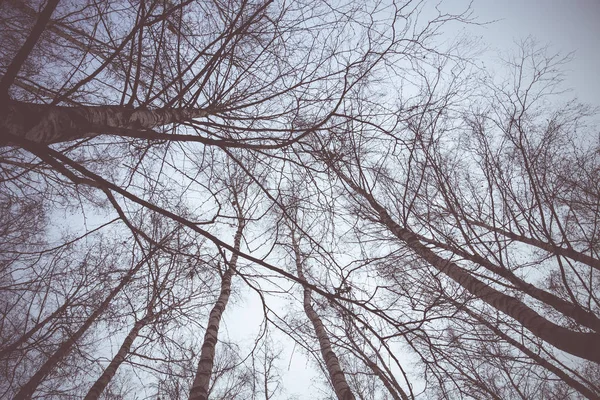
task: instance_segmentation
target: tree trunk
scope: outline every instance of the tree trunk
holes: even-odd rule
[[[215,348],[218,338],[220,323],[223,313],[227,305],[231,289],[231,281],[237,264],[238,256],[236,253],[232,253],[227,269],[223,275],[221,282],[220,294],[213,308],[210,313],[202,347],[196,375],[191,388],[189,398],[191,400],[207,400],[211,376],[214,362]],[[238,225],[234,240],[234,248],[239,251],[244,227],[244,221],[240,215],[238,215]]]
[[[311,301],[311,290],[305,286],[303,286],[304,294],[303,303],[305,312],[312,324],[320,346],[321,353],[336,395],[339,400],[353,400],[356,398],[351,391],[344,374],[340,366],[338,357],[332,349],[329,337],[320,318],[312,306]],[[292,234],[292,243],[298,277],[306,283],[306,279],[303,273],[302,261],[298,243],[297,244],[293,231]]]
[[[45,29],[50,20],[51,16],[59,2],[59,0],[51,0],[46,3],[44,8],[39,15],[35,24],[26,40],[7,68],[3,76],[0,81],[0,107],[4,107],[4,102],[8,97],[8,92],[22,66],[35,46]]]
[[[358,194],[366,200],[377,213],[381,222],[401,241],[409,248],[435,268],[456,282],[470,293],[498,310],[511,317],[536,336],[563,351],[594,362],[600,363],[600,335],[593,333],[583,333],[573,331],[558,325],[546,319],[516,298],[505,294],[487,285],[476,278],[472,274],[455,263],[439,256],[419,241],[418,236],[408,229],[402,227],[393,220],[384,208],[375,200],[374,196],[358,186],[351,180],[337,169],[335,169],[338,175]]]
[[[346,327],[346,336],[350,343],[352,350],[373,372],[380,380],[394,400],[409,400],[408,396],[396,381],[390,372],[391,378],[377,365],[376,361],[372,361],[370,357],[362,350],[360,345],[356,341],[353,336],[354,334],[352,325],[348,324]],[[381,354],[375,354],[381,361],[382,359]],[[366,339],[365,335],[358,332],[360,336]],[[386,366],[386,370],[389,371]]]
[[[35,334],[45,326],[52,320],[56,318],[65,311],[70,304],[70,300],[67,300],[57,309],[51,314],[43,320],[39,322],[29,330],[17,339],[11,343],[0,349],[0,359],[7,357],[13,352],[26,342]]]
[[[95,37],[77,28],[65,24],[58,20],[50,20],[46,26],[46,30],[68,41],[76,48],[82,51],[87,51],[103,61],[107,58],[105,52],[98,50],[102,48],[114,51],[115,48],[108,43],[104,43],[100,41]],[[10,6],[18,10],[24,15],[30,18],[36,18],[38,14],[36,10],[32,8],[29,4],[23,0],[7,0]],[[89,43],[86,43],[75,36],[76,35]]]
[[[523,344],[512,338],[506,334],[495,325],[486,320],[465,306],[456,304],[457,307],[485,326],[502,339],[516,348],[540,365],[561,379],[572,388],[577,391],[590,400],[599,400],[600,398],[598,395],[581,383],[577,381],[561,369],[528,348]]]
[[[56,365],[68,355],[75,344],[83,335],[87,330],[108,307],[111,302],[122,289],[127,285],[138,270],[143,266],[155,251],[153,250],[139,262],[122,278],[120,282],[110,293],[98,307],[86,320],[80,328],[75,333],[62,343],[59,347],[46,361],[35,374],[31,377],[27,383],[23,385],[18,393],[14,397],[15,400],[21,400],[30,399],[39,385],[45,378],[56,366]]]
[[[167,108],[151,110],[141,109],[132,109],[120,106],[85,106],[69,107],[9,101],[7,105],[0,112],[0,130],[3,136],[0,140],[0,145],[18,144],[18,139],[23,139],[40,144],[50,144],[97,136],[101,134],[114,132],[114,129],[124,129],[143,130],[178,122],[207,116],[207,111],[199,109],[175,109]]]
[[[504,278],[516,286],[516,288],[522,291],[526,294],[552,307],[567,317],[572,319],[576,322],[593,330],[600,334],[600,320],[596,315],[589,311],[584,309],[578,305],[567,301],[551,293],[541,289],[523,280],[515,275],[511,270],[492,263],[487,259],[477,254],[472,254],[457,247],[438,242],[424,237],[420,235],[415,234],[420,241],[451,252],[467,260],[471,261],[484,267],[490,271]]]
[[[90,389],[84,399],[85,400],[93,400],[98,399],[112,379],[130,351],[132,344],[137,337],[140,330],[152,320],[155,316],[152,312],[152,308],[149,308],[144,317],[136,322],[124,340],[118,351],[113,358],[110,363]]]

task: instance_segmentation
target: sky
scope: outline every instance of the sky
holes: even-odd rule
[[[482,40],[489,45],[489,56],[508,52],[515,48],[515,44],[530,35],[542,44],[547,44],[553,52],[569,53],[574,52],[572,61],[568,66],[565,85],[573,88],[573,93],[583,102],[600,107],[600,0],[506,0],[502,1],[482,0],[474,0],[472,4],[474,14],[480,22],[495,21],[484,26],[471,26],[467,29],[477,35],[483,36]],[[469,2],[461,0],[453,0],[446,3],[450,6],[462,7]]]
[[[484,59],[492,65],[501,54],[506,54],[517,49],[517,43],[530,36],[537,40],[540,44],[547,44],[552,52],[574,53],[572,62],[567,66],[565,86],[573,88],[572,95],[589,104],[600,107],[600,0],[506,0],[502,1],[484,0],[441,0],[441,9],[445,11],[457,12],[464,9],[471,3],[474,18],[483,25],[454,26],[447,35],[455,35],[466,32],[479,38],[488,49]],[[309,361],[300,349],[276,334],[276,348],[280,348],[282,384],[285,390],[280,399],[296,395],[298,399],[323,398],[323,393],[317,388],[323,380],[313,361]],[[234,299],[225,314],[221,332],[223,340],[251,345],[255,339],[262,316],[262,306],[258,296],[246,292],[241,298]],[[233,285],[242,286],[240,281]],[[72,226],[72,219],[67,223]],[[404,365],[409,370],[411,365]]]
[[[457,11],[464,8],[470,3],[473,10],[473,17],[480,23],[490,22],[484,25],[472,25],[460,28],[475,36],[481,36],[482,42],[488,46],[487,59],[491,61],[499,55],[516,49],[516,43],[530,36],[544,44],[548,44],[553,51],[566,53],[574,52],[573,61],[568,65],[567,78],[565,86],[574,88],[572,94],[584,102],[600,107],[600,0],[472,0],[440,0],[444,9]],[[300,399],[319,398],[321,394],[313,383],[319,373],[298,348],[293,349],[288,341],[280,346],[287,346],[281,355],[283,384],[286,389],[285,396],[296,395]],[[255,294],[247,294],[244,298],[231,303],[238,303],[226,311],[222,332],[226,340],[252,342],[262,318],[261,303]],[[71,219],[67,224],[72,226],[75,222]],[[248,329],[239,329],[240,325]],[[252,314],[249,310],[257,311]]]
[[[551,53],[559,52],[566,54],[573,52],[573,61],[567,65],[565,87],[573,89],[570,95],[586,103],[600,108],[600,0],[506,0],[502,1],[482,0],[442,0],[440,7],[443,11],[454,11],[463,10],[470,2],[476,21],[489,24],[463,26],[448,30],[449,35],[467,33],[481,38],[482,43],[488,50],[483,58],[487,65],[493,68],[494,60],[517,50],[517,43],[529,37],[533,38],[541,45],[548,45]],[[319,373],[300,351],[284,348],[282,354],[282,376],[286,394],[278,398],[296,395],[298,399],[320,398],[324,395],[314,386],[316,374]],[[228,339],[237,341],[245,339],[251,341],[254,337],[256,331],[246,329],[241,332],[237,327],[241,325],[246,327],[257,326],[262,316],[260,312],[256,314],[247,312],[251,308],[262,309],[259,300],[253,295],[247,295],[225,314],[223,332]],[[280,343],[287,348],[289,344]]]

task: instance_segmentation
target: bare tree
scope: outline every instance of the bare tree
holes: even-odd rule
[[[30,397],[45,378],[70,352],[76,343],[88,330],[96,321],[101,314],[107,310],[110,304],[115,298],[131,280],[136,273],[147,263],[149,258],[155,250],[151,250],[149,254],[132,266],[123,276],[120,281],[107,295],[102,301],[86,319],[81,326],[62,343],[59,346],[54,353],[50,355],[44,363],[34,375],[22,386],[20,390],[15,396],[15,398],[21,398],[25,399]]]
[[[312,292],[309,287],[303,286],[303,304],[304,310],[312,325],[320,347],[321,354],[325,363],[330,380],[338,399],[343,400],[355,398],[349,386],[339,360],[332,348],[330,339],[321,319],[312,306]],[[308,282],[304,273],[304,258],[300,250],[300,245],[293,229],[290,233],[291,246],[293,251],[293,256],[298,276],[302,282]]]
[[[233,253],[229,260],[225,260],[226,266],[223,271],[219,271],[221,275],[221,285],[219,295],[216,302],[209,315],[206,331],[202,345],[197,371],[190,392],[190,399],[207,399],[213,368],[215,352],[215,348],[218,341],[218,334],[221,320],[227,305],[231,291],[231,281],[236,271],[238,259],[238,254]],[[232,207],[235,211],[235,217],[237,224],[236,231],[234,237],[234,249],[239,251],[241,246],[243,232],[248,219],[250,210],[245,209],[246,204],[248,204],[248,186],[235,181],[237,177],[239,182],[240,175],[231,177],[232,182],[229,182],[229,190],[231,194],[231,203]]]
[[[520,85],[513,97],[503,98],[502,87],[493,99],[502,98],[502,102],[494,105],[500,114],[506,109],[510,114],[507,124],[495,119],[494,126],[501,127],[497,137],[483,134],[481,124],[477,125],[473,159],[465,156],[466,135],[453,139],[447,127],[466,114],[453,115],[449,109],[450,97],[440,97],[440,93],[426,92],[427,100],[417,115],[407,119],[404,132],[408,135],[398,152],[382,152],[363,143],[366,136],[383,142],[395,140],[397,133],[389,138],[380,124],[365,125],[356,120],[340,124],[327,139],[318,138],[312,147],[317,159],[336,175],[344,186],[357,215],[367,224],[377,224],[403,249],[416,256],[439,274],[444,275],[472,296],[509,317],[536,337],[565,352],[598,363],[597,306],[593,292],[595,263],[588,229],[590,225],[572,203],[562,202],[562,173],[554,172],[560,163],[551,160],[568,160],[582,170],[579,175],[590,176],[590,155],[582,155],[568,143],[577,143],[568,128],[573,128],[588,115],[586,108],[575,106],[558,111],[538,129],[536,103],[552,93],[558,59],[547,57],[531,48],[525,48],[522,61],[532,60],[532,82],[528,85],[523,82],[527,72],[523,63],[516,63]],[[518,271],[526,269],[528,265],[538,265],[537,272],[554,284],[550,286],[528,282]],[[586,396],[597,396],[578,381],[582,376],[574,372],[565,382]],[[467,115],[465,129],[472,134],[473,122]],[[514,261],[520,255],[531,263]],[[515,111],[521,120],[522,127],[517,127]],[[430,288],[433,296],[442,286]],[[474,119],[481,122],[489,120],[484,116]],[[531,362],[544,364],[540,358]],[[582,243],[579,251],[575,243]]]
[[[550,55],[527,41],[508,63],[508,78],[487,75],[469,53],[472,43],[439,39],[446,22],[470,22],[470,10],[457,14],[446,13],[444,4],[394,0],[368,3],[356,1],[178,0],[47,2],[8,0],[0,3],[0,185],[0,396],[105,396],[141,389],[148,396],[179,398],[274,398],[284,392],[276,371],[280,362],[261,334],[275,331],[316,357],[338,399],[387,397],[394,398],[599,398],[598,367],[600,362],[599,231],[598,141],[588,123],[596,111],[574,101],[563,103],[560,70],[568,59]],[[231,295],[234,275],[242,288],[256,294],[262,303],[263,323],[251,349],[219,338],[220,325]],[[301,324],[281,309],[281,301],[300,307],[294,296],[298,283],[302,289],[302,305],[310,324]],[[411,372],[401,366],[412,355],[420,362]],[[282,267],[291,256],[295,269]],[[298,209],[310,222],[296,220]],[[285,202],[294,192],[294,208]]]

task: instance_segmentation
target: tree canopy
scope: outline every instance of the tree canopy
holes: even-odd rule
[[[218,0],[67,1],[9,0],[0,3],[0,335],[0,398],[208,399],[303,398],[289,392],[292,357],[307,357],[316,376],[313,387],[323,399],[600,399],[600,140],[594,120],[597,110],[570,97],[562,78],[570,60],[527,38],[494,73],[482,66],[476,39],[444,33],[448,27],[479,23],[468,8],[457,13],[428,1]],[[253,317],[256,327],[227,317],[234,309]],[[250,298],[258,299],[259,308],[249,306]]]

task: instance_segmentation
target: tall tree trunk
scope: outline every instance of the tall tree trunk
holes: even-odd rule
[[[118,133],[118,129],[143,130],[178,122],[207,116],[207,111],[199,109],[177,109],[167,108],[151,110],[143,109],[135,109],[119,106],[85,106],[69,107],[19,102],[11,100],[0,112],[0,130],[2,134],[0,145],[18,144],[18,139],[23,139],[40,144],[50,144],[96,136],[105,133]]]
[[[71,299],[67,299],[64,303],[51,314],[41,321],[36,324],[30,329],[17,339],[11,343],[6,345],[0,349],[0,359],[7,357],[16,350],[51,321],[56,318],[66,310],[71,303]]]
[[[340,365],[338,357],[332,349],[329,337],[320,318],[312,306],[311,291],[308,287],[304,286],[303,306],[306,314],[312,324],[320,346],[321,353],[336,395],[339,400],[354,400],[355,396],[351,391]],[[306,283],[306,279],[303,272],[302,259],[298,243],[292,231],[291,237],[298,277]]]
[[[542,357],[537,353],[529,349],[525,345],[509,336],[495,325],[486,320],[466,306],[458,304],[453,301],[460,310],[464,311],[470,316],[489,329],[502,339],[529,357],[537,363],[561,379],[572,388],[577,391],[590,400],[599,400],[600,396],[584,385],[570,376],[561,369]]]
[[[148,260],[157,249],[154,249],[131,269],[125,275],[118,284],[95,310],[85,321],[81,327],[71,336],[62,343],[58,348],[46,361],[34,375],[21,388],[14,398],[16,400],[23,400],[31,398],[39,385],[45,378],[70,352],[75,344],[104,311],[106,310],[111,302],[116,296],[130,281],[135,274]]]
[[[567,317],[572,319],[578,323],[600,333],[600,319],[593,313],[584,309],[580,306],[567,301],[551,293],[541,289],[529,283],[518,277],[509,269],[493,263],[487,259],[475,253],[470,253],[462,249],[457,246],[453,246],[423,237],[423,236],[415,234],[420,241],[451,252],[467,260],[471,261],[484,267],[490,271],[504,278],[516,286],[516,288],[522,291],[526,294],[552,307]]]
[[[357,185],[337,168],[335,168],[336,173],[348,184],[353,191],[368,201],[373,210],[378,214],[380,222],[392,233],[409,248],[435,268],[456,282],[470,293],[498,310],[511,317],[536,336],[563,351],[594,362],[600,363],[600,335],[595,333],[583,333],[574,331],[558,325],[546,319],[519,300],[501,292],[489,286],[473,276],[469,271],[464,269],[453,262],[441,257],[419,241],[418,236],[409,229],[402,227],[391,218],[386,209],[377,202],[373,195]]]
[[[69,42],[71,46],[83,52],[88,52],[104,62],[109,58],[108,52],[114,52],[116,47],[109,43],[105,43],[99,40],[95,37],[76,27],[64,23],[59,20],[50,20],[46,27],[46,32],[50,32],[55,35]],[[21,14],[32,19],[37,17],[38,13],[24,0],[6,0],[12,8],[19,10]],[[49,99],[54,99],[57,93],[52,93],[41,87],[35,87],[21,80],[16,80],[12,83],[32,93],[37,93]],[[118,78],[127,79],[125,75],[118,66],[112,71],[118,74],[123,74]],[[147,84],[140,79],[136,79],[135,82],[145,89],[147,89]],[[138,65],[139,68],[149,69],[145,64]],[[68,99],[64,99],[63,102],[72,102]],[[113,61],[113,66],[117,63]]]
[[[354,326],[348,320],[346,327],[346,336],[350,343],[352,350],[373,372],[381,381],[388,391],[394,400],[409,400],[408,396],[400,386],[387,366],[383,363],[383,359],[379,352],[376,353],[376,361],[374,361],[364,352],[359,344],[354,338]],[[376,362],[378,358],[384,366],[385,370],[381,369]],[[365,335],[358,330],[358,335],[368,341]],[[369,341],[369,346],[374,350],[374,348]]]
[[[384,371],[363,352],[356,343],[353,342],[353,350],[362,360],[367,367],[379,378],[382,383],[386,388],[391,397],[395,400],[408,400],[406,393],[399,387],[394,387],[394,386]]]
[[[155,315],[152,310],[153,304],[150,304],[144,317],[136,322],[124,340],[118,351],[102,374],[92,386],[83,400],[94,400],[99,398],[116,373],[117,370],[130,352],[131,347],[134,341],[138,336],[140,330],[154,319]]]
[[[101,42],[95,37],[77,28],[66,25],[59,20],[50,20],[46,26],[46,30],[70,42],[74,47],[83,51],[88,51],[92,54],[100,59],[105,59],[106,55],[97,49],[104,47],[114,50],[111,44]],[[38,15],[37,11],[33,8],[24,0],[6,0],[13,8],[18,10],[24,15],[32,19],[37,17]],[[75,34],[92,44],[91,45],[83,42],[75,37]]]
[[[226,270],[221,280],[221,284],[220,293],[216,303],[210,313],[207,327],[204,338],[197,370],[190,392],[189,400],[207,400],[211,376],[214,363],[215,347],[218,340],[218,335],[221,319],[227,305],[231,289],[231,281],[237,265],[238,255],[233,252]],[[235,250],[239,251],[244,227],[244,221],[242,215],[238,213],[238,226],[234,238],[234,246]]]
[[[51,16],[59,2],[59,0],[49,0],[39,15],[37,20],[32,30],[24,43],[9,65],[0,81],[0,107],[4,107],[4,103],[8,98],[8,91],[22,66],[35,46],[50,20]]]

